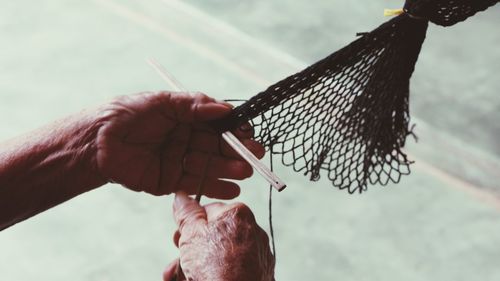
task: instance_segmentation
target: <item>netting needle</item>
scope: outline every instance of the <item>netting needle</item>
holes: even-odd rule
[[[265,165],[250,151],[246,148],[232,132],[227,131],[222,133],[223,139],[245,160],[260,174],[276,189],[279,191],[281,191],[286,188],[286,184]],[[181,85],[161,64],[152,59],[148,59],[147,61],[158,73],[174,90],[179,91],[186,91],[188,90]]]

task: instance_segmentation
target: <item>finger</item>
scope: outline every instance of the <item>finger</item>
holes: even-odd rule
[[[175,259],[177,260],[172,261],[166,268],[163,273],[163,280],[166,281],[170,281],[174,280],[179,281],[181,280],[176,279],[176,273],[179,261],[179,259]]]
[[[178,229],[181,235],[186,227],[196,227],[199,225],[203,225],[206,221],[206,214],[204,208],[201,207],[198,202],[191,198],[184,192],[177,192],[175,198],[174,202],[173,209],[174,218],[179,228]]]
[[[216,220],[228,212],[234,213],[232,214],[242,220],[250,222],[256,225],[255,217],[254,217],[253,213],[249,207],[243,203],[239,202],[236,202],[231,204],[211,204],[204,206],[207,216],[207,221],[210,222]]]
[[[228,181],[223,180],[206,178],[203,183],[203,195],[212,198],[225,200],[232,199],[236,197],[240,194],[240,188],[236,183]],[[184,175],[181,179],[178,185],[179,190],[186,192],[188,194],[197,194],[199,185],[202,179],[196,176]]]
[[[214,203],[208,204],[204,206],[207,216],[207,221],[210,222],[215,220],[227,211],[228,211],[233,207],[230,205],[219,202]]]
[[[211,221],[211,215],[212,217],[214,216],[212,215],[220,210],[226,210],[228,205],[222,202],[213,202],[209,204],[207,204],[203,206],[207,214],[207,221]]]
[[[173,110],[179,121],[186,122],[203,122],[212,120],[223,117],[231,111],[233,107],[229,104],[224,102],[219,102],[212,98],[211,98],[204,94],[200,93],[178,93],[176,94],[171,94],[168,106],[170,110]]]
[[[192,136],[189,147],[190,150],[196,150],[204,152],[208,152],[220,154],[222,151],[222,155],[238,159],[241,159],[241,157],[227,142],[223,140],[220,136],[210,132],[204,131],[193,131]],[[263,146],[258,142],[254,140],[250,139],[240,139],[243,145],[253,153],[257,158],[261,159],[265,155],[265,150]]]
[[[189,126],[178,125],[176,130],[172,132],[170,141],[168,143],[161,152],[160,171],[160,182],[155,190],[149,192],[155,195],[159,195],[168,194],[176,191],[175,187],[172,183],[181,178],[183,174],[182,160],[188,148],[190,135],[192,134],[191,129]]]
[[[226,157],[216,156],[205,153],[195,151],[191,151],[186,154],[184,158],[184,172],[196,176],[201,176],[205,173],[208,178],[221,178],[241,180],[250,177],[253,173],[253,169],[246,161],[229,158]]]
[[[258,142],[254,140],[250,139],[242,139],[244,140],[240,140],[243,145],[259,159],[263,158],[265,154],[265,149],[263,145]],[[242,159],[241,155],[237,152],[228,144],[224,141],[223,148],[224,155],[235,158],[240,159]]]
[[[235,136],[239,138],[252,138],[254,135],[254,129],[249,122],[243,124],[239,127],[232,131]]]
[[[231,131],[235,136],[241,139],[248,138],[253,138],[254,134],[254,129],[252,125],[248,122],[246,122],[239,127]],[[211,133],[216,134],[218,131],[208,123],[200,122],[202,123],[193,123],[192,125],[194,129]]]
[[[213,202],[203,205],[203,209],[204,207],[206,211],[208,209],[211,208],[219,208],[219,207],[227,205],[228,204],[219,201],[217,202]]]
[[[198,104],[194,105],[194,114],[193,112],[194,117],[194,121],[204,122],[221,118],[231,112],[232,108],[227,106],[227,105],[215,102],[211,102],[213,103],[202,104]]]

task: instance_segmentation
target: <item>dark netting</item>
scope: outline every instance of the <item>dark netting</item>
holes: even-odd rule
[[[447,0],[443,1],[435,0],[407,0],[404,8],[406,12],[416,17],[426,19],[436,24],[443,26],[450,26],[462,21],[475,14],[480,11],[486,10],[489,7],[494,5],[500,1],[496,0]]]
[[[398,182],[403,174],[409,174],[411,162],[402,150],[406,139],[411,132],[409,112],[409,82],[425,36],[429,19],[440,24],[444,22],[448,25],[458,22],[499,1],[445,1],[415,0],[405,3],[406,12],[383,24],[373,31],[364,35],[347,46],[302,71],[275,84],[235,109],[228,117],[217,121],[215,126],[222,131],[233,129],[248,121],[252,121],[256,130],[256,139],[268,148],[272,148],[272,153],[281,155],[283,164],[292,167],[315,181],[319,179],[321,170],[325,170],[333,185],[341,189],[347,189],[350,193],[365,191],[368,183],[385,185],[389,182]]]

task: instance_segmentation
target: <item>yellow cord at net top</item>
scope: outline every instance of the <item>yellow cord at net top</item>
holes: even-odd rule
[[[389,16],[396,16],[401,14],[405,12],[404,11],[403,9],[384,9],[384,16],[388,17]]]

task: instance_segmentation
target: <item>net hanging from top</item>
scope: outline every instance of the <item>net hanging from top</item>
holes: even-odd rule
[[[398,183],[402,175],[409,174],[411,162],[402,150],[408,135],[412,134],[409,111],[409,83],[425,37],[429,21],[442,26],[451,26],[499,2],[498,0],[407,0],[402,14],[386,22],[371,32],[365,34],[350,44],[298,73],[278,82],[233,110],[229,116],[215,122],[215,127],[222,131],[233,129],[248,121],[252,122],[256,130],[256,139],[275,154],[280,155],[284,165],[292,166],[295,171],[303,173],[314,181],[320,179],[320,171],[324,170],[334,186],[352,193],[366,191],[368,183],[385,185],[390,182]]]

